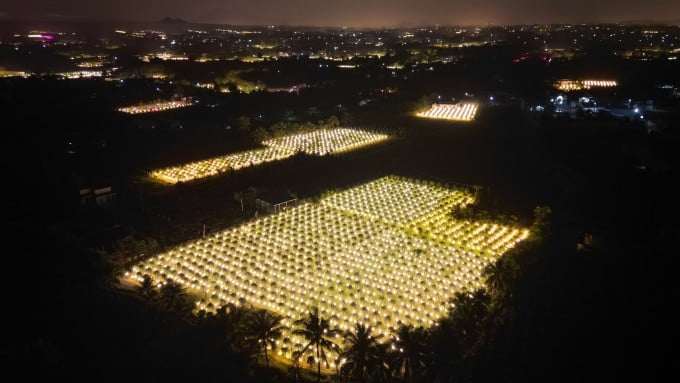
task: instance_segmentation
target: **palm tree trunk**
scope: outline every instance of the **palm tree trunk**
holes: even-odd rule
[[[320,383],[320,344],[317,343],[317,383]]]
[[[269,367],[268,357],[267,348],[267,344],[265,340],[264,348],[264,352],[266,364],[267,367]]]
[[[405,374],[406,381],[407,383],[411,383],[411,371],[409,367],[410,363],[411,362],[407,359],[405,363]]]

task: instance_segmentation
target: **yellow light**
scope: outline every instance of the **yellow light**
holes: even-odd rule
[[[477,104],[471,103],[461,103],[457,104],[433,104],[431,108],[425,112],[417,113],[418,117],[434,119],[440,119],[456,121],[472,121],[474,118],[478,108]]]
[[[321,129],[313,132],[291,135],[262,142],[265,148],[241,152],[152,171],[151,176],[164,182],[171,183],[184,182],[207,177],[231,170],[238,170],[268,162],[281,160],[292,156],[299,152],[320,156],[345,152],[386,140],[390,138],[388,135],[375,133],[359,129],[345,128],[334,128],[332,129]]]
[[[529,236],[528,230],[496,224],[452,220],[449,214],[452,207],[468,203],[474,197],[462,191],[434,183],[389,176],[326,196],[317,203],[304,203],[280,213],[263,217],[191,242],[141,262],[128,271],[130,279],[141,281],[146,273],[160,284],[171,278],[203,298],[196,306],[209,312],[226,303],[240,304],[240,298],[251,304],[271,310],[285,317],[283,322],[289,324],[306,315],[314,305],[340,329],[351,330],[357,322],[372,325],[376,334],[392,334],[391,329],[403,324],[432,325],[449,311],[447,303],[455,293],[479,288],[484,265],[494,262],[505,251]],[[303,342],[287,330],[282,335],[297,343]],[[332,353],[331,360],[338,356]]]
[[[190,106],[192,105],[191,101],[187,99],[171,101],[158,102],[135,106],[123,107],[117,110],[124,113],[133,114],[140,114],[147,113],[156,112],[179,108]]]

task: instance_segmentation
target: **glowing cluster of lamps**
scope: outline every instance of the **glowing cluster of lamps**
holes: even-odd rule
[[[584,89],[588,89],[592,87],[614,87],[618,86],[616,81],[606,80],[583,80],[585,81],[582,81]]]
[[[265,141],[262,144],[272,147],[283,147],[306,153],[312,155],[323,156],[332,153],[339,153],[356,149],[360,147],[370,145],[388,139],[388,135],[357,129],[338,127],[339,128],[323,129],[312,132],[290,135]]]
[[[215,175],[230,170],[235,170],[268,162],[284,159],[295,154],[294,150],[286,148],[270,147],[258,149],[240,152],[181,165],[155,170],[151,172],[151,176],[162,181],[169,183],[186,182]]]
[[[469,121],[473,120],[478,109],[478,105],[474,103],[460,103],[456,104],[433,104],[431,108],[424,112],[417,113],[417,117],[458,121]]]
[[[157,102],[134,106],[124,107],[118,109],[118,111],[125,113],[132,114],[139,114],[156,112],[180,108],[185,107],[193,105],[190,100],[185,99],[183,100],[177,100],[169,101]]]
[[[311,307],[318,306],[322,316],[330,319],[331,325],[349,331],[358,323],[372,326],[375,332],[387,335],[403,324],[430,326],[449,311],[448,301],[456,292],[474,290],[483,286],[482,270],[504,252],[528,236],[528,230],[493,224],[480,224],[452,219],[448,214],[451,206],[468,204],[474,201],[473,195],[438,184],[390,176],[323,197],[318,203],[306,202],[280,213],[267,216],[186,244],[139,263],[126,273],[126,278],[140,282],[146,273],[159,283],[172,279],[202,298],[197,304],[197,310],[211,311],[227,303],[251,305],[268,309],[283,316],[283,324],[292,328],[294,321],[307,315]],[[281,339],[277,354],[291,360],[306,341],[287,330]],[[466,241],[448,240],[449,236],[464,237]],[[432,239],[440,235],[444,240]]]
[[[74,79],[87,78],[102,77],[104,73],[100,70],[77,70],[79,71],[62,72],[56,73],[56,75],[67,79]]]
[[[574,80],[560,80],[555,83],[555,87],[559,90],[564,91],[571,91],[584,89],[588,89],[596,87],[615,87],[618,85],[616,81],[610,80],[582,80],[578,81]]]
[[[337,128],[322,129],[312,132],[291,135],[264,141],[265,148],[235,153],[181,165],[159,169],[151,172],[151,176],[164,182],[170,183],[185,182],[211,176],[231,170],[238,170],[245,167],[257,165],[267,162],[285,159],[299,152],[320,156],[352,150],[388,139],[389,135],[351,128],[339,127]]]

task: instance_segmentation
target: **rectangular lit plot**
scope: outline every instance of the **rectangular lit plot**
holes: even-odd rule
[[[268,140],[263,142],[264,145],[272,147],[283,147],[303,152],[308,154],[322,156],[328,154],[342,152],[355,149],[359,147],[376,143],[388,139],[388,135],[370,132],[364,130],[345,128],[335,128],[331,129],[322,129],[317,131],[292,135]]]
[[[574,80],[558,80],[554,85],[555,88],[559,90],[568,92],[577,90],[595,88],[607,88],[614,87],[618,86],[617,82],[613,80],[580,80],[578,81]]]
[[[159,169],[151,172],[151,176],[168,183],[187,182],[193,180],[207,177],[231,170],[235,170],[268,162],[284,159],[290,157],[295,154],[295,151],[287,148],[270,147],[266,148],[240,152],[181,165]]]
[[[189,101],[185,100],[179,100],[177,101],[171,101],[150,103],[142,105],[125,107],[120,108],[117,110],[124,113],[133,114],[141,114],[148,113],[157,112],[174,109],[191,106],[193,104]]]
[[[616,81],[608,80],[583,80],[582,83],[584,88],[587,89],[594,87],[614,87],[618,86]]]
[[[455,121],[472,121],[474,118],[478,108],[477,104],[471,103],[460,103],[458,104],[435,104],[428,110],[417,114],[418,117],[434,119],[450,120]]]
[[[211,311],[225,304],[252,304],[283,315],[285,325],[290,326],[315,306],[337,327],[346,330],[359,323],[373,326],[378,333],[389,334],[401,325],[431,325],[448,312],[447,302],[457,292],[477,289],[483,286],[482,273],[486,266],[528,235],[527,230],[484,222],[457,221],[450,218],[448,200],[462,204],[470,201],[468,194],[433,183],[394,177],[386,177],[323,198],[320,203],[304,203],[280,213],[264,217],[175,248],[136,265],[126,276],[139,282],[146,273],[156,281],[174,280],[203,297],[197,308]],[[297,344],[304,340],[287,331],[282,338],[289,338],[289,347],[279,349],[279,355],[292,359]],[[413,219],[389,212],[402,209],[417,218]]]
[[[291,135],[262,142],[265,148],[245,151],[171,167],[164,168],[152,171],[150,175],[158,180],[168,183],[186,182],[216,175],[231,170],[238,170],[243,168],[290,157],[299,152],[321,156],[333,153],[339,153],[356,149],[360,147],[373,144],[389,139],[389,135],[370,132],[361,129],[341,128],[323,129],[314,132]]]
[[[523,229],[490,222],[466,220],[454,220],[450,215],[450,209],[446,211],[439,210],[430,212],[411,222],[406,229],[424,234],[428,239],[449,245],[492,258],[498,257],[515,246],[519,242],[527,238],[528,232]]]
[[[176,249],[139,265],[132,270],[138,277],[148,273],[156,280],[172,279],[196,291],[204,291],[208,297],[201,305],[208,310],[230,303],[248,302],[284,315],[289,323],[303,316],[310,307],[318,305],[322,313],[333,320],[333,324],[347,330],[357,322],[371,323],[379,332],[388,333],[401,324],[430,325],[447,312],[446,301],[457,291],[481,288],[481,270],[491,260],[486,257],[408,234],[381,224],[345,215],[341,211],[305,204],[276,216],[268,217],[239,229],[227,231]]]
[[[329,196],[321,200],[322,204],[369,217],[382,220],[391,224],[406,225],[422,216],[437,210],[448,211],[456,205],[466,205],[474,202],[474,197],[459,190],[445,187],[432,182],[412,180],[394,176],[387,176]]]

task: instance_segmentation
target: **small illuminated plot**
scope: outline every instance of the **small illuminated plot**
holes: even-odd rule
[[[190,101],[186,100],[181,100],[177,101],[172,101],[151,103],[142,105],[119,108],[118,111],[125,113],[132,114],[139,114],[156,112],[185,107],[193,105]]]
[[[618,86],[616,81],[604,80],[583,80],[582,83],[584,88],[588,89],[592,87],[614,87]]]
[[[282,315],[286,326],[293,327],[294,321],[305,316],[310,308],[318,306],[321,314],[342,330],[352,329],[356,323],[371,325],[377,333],[389,335],[402,324],[430,326],[449,311],[448,300],[457,292],[474,290],[483,286],[482,274],[485,267],[528,236],[527,229],[490,224],[453,220],[448,213],[451,206],[474,202],[473,196],[441,185],[398,177],[386,177],[323,198],[317,203],[304,203],[283,212],[258,219],[175,248],[140,263],[126,274],[127,278],[140,282],[146,273],[160,283],[171,278],[203,298],[196,308],[212,311],[225,304],[252,304]],[[292,359],[305,341],[287,330],[281,339],[289,339],[277,351],[281,357]]]
[[[151,172],[151,176],[164,182],[170,183],[185,182],[215,175],[230,170],[235,170],[268,162],[285,159],[299,152],[321,156],[333,153],[339,153],[356,149],[360,147],[373,144],[388,139],[390,136],[357,129],[345,128],[335,128],[331,129],[323,129],[313,132],[293,135],[264,141],[265,148],[236,153],[177,166],[155,170]]]
[[[313,155],[321,156],[333,153],[338,153],[356,149],[360,147],[373,144],[388,139],[388,135],[369,132],[362,130],[346,128],[336,128],[332,129],[324,129],[308,133],[297,134],[269,140],[263,142],[264,145],[272,147],[282,147],[291,149]]]
[[[421,217],[439,210],[449,212],[454,206],[474,203],[474,198],[470,195],[458,190],[436,186],[432,183],[414,181],[406,179],[401,179],[397,182],[387,182],[393,178],[381,178],[324,198],[321,203],[325,205],[334,207],[373,219],[378,219],[390,224],[406,225]],[[416,204],[412,201],[422,201]]]
[[[599,87],[615,87],[618,85],[616,81],[610,80],[582,80],[578,81],[574,80],[558,80],[554,85],[556,89],[567,92],[577,90],[594,88]]]
[[[170,183],[185,182],[215,175],[230,170],[235,170],[268,162],[284,159],[296,154],[294,150],[286,148],[270,147],[266,148],[246,151],[189,163],[184,165],[174,166],[152,171],[151,176],[165,182]]]
[[[478,107],[477,104],[471,103],[461,103],[459,104],[435,104],[428,110],[417,114],[418,117],[458,121],[470,121],[474,119]]]

